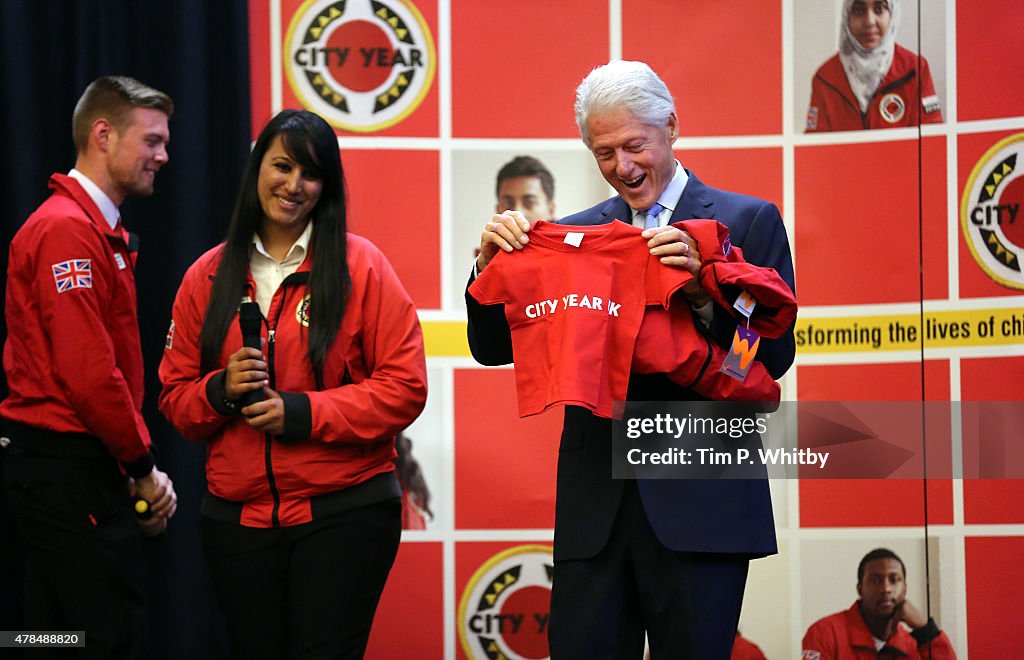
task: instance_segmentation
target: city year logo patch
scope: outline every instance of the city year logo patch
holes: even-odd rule
[[[882,117],[886,122],[894,124],[902,120],[905,114],[906,106],[902,97],[895,93],[889,93],[882,98],[879,105],[879,111]]]
[[[286,36],[283,55],[286,73],[290,86],[304,107],[318,113],[337,128],[355,132],[376,132],[402,121],[419,106],[433,82],[436,66],[436,51],[430,30],[417,8],[408,0],[307,0],[292,17]]]
[[[308,328],[309,326],[309,307],[311,299],[310,295],[306,294],[299,302],[296,308],[296,321],[302,326]]]
[[[472,660],[491,660],[519,658],[537,660],[549,657],[547,634],[553,565],[552,550],[550,546],[530,544],[513,547],[494,555],[476,571],[463,591],[457,614],[457,625],[459,637],[466,656]]]
[[[1000,284],[1015,289],[1024,289],[1024,274],[1020,263],[1024,255],[1024,217],[1020,212],[1024,194],[1024,133],[1018,133],[998,142],[975,164],[963,191],[960,210],[961,226],[964,238],[975,260],[987,275]]]

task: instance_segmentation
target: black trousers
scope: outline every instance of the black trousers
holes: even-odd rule
[[[204,549],[219,601],[226,619],[234,657],[278,659],[289,658],[363,658],[373,617],[398,548],[401,534],[401,501],[394,499],[340,513],[331,517],[296,526],[273,528],[254,528],[204,517],[202,523]]]
[[[556,561],[554,565],[549,633],[551,660],[592,659],[638,660],[643,657],[644,637],[646,631],[653,660],[728,660],[737,628],[749,562],[746,557],[673,551],[662,545],[649,525],[635,481],[626,482],[623,497],[608,543],[597,556],[582,560]]]
[[[84,631],[85,649],[76,650],[80,658],[140,658],[146,655],[147,626],[144,563],[136,520],[130,505],[126,481],[113,459],[39,456],[18,447],[16,443],[6,450],[3,465],[8,499],[27,557],[24,590],[24,613],[26,630]],[[26,652],[26,657],[75,657],[76,651],[61,649],[40,649]]]

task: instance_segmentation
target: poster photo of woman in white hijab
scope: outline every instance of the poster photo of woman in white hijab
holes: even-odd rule
[[[818,68],[811,80],[810,101],[806,112],[805,132],[847,131],[884,128],[906,127],[943,122],[942,104],[927,59],[897,42],[909,40],[916,45],[918,34],[917,19],[903,22],[902,9],[916,9],[916,2],[904,7],[905,0],[842,0],[839,12],[838,51]],[[934,34],[936,27],[933,20],[927,27],[934,42],[942,43],[942,34]],[[922,13],[937,3],[924,2]],[[923,39],[926,26],[922,26],[921,33]]]

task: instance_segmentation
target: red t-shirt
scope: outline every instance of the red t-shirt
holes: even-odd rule
[[[537,222],[530,232],[528,246],[510,253],[499,252],[468,290],[481,305],[503,303],[511,331],[520,416],[534,415],[559,404],[582,406],[603,417],[612,417],[613,402],[625,400],[634,346],[646,305],[667,305],[671,294],[693,278],[683,269],[662,267],[640,235],[642,230],[617,220],[604,225],[574,226]],[[576,246],[565,241],[575,235],[581,239]]]

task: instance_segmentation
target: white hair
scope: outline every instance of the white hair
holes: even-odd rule
[[[643,123],[655,126],[664,125],[675,110],[674,100],[671,93],[663,81],[645,62],[613,60],[607,64],[595,68],[585,77],[576,90],[575,115],[582,140],[589,146],[589,136],[587,130],[587,121],[590,115],[617,109],[626,109]]]

